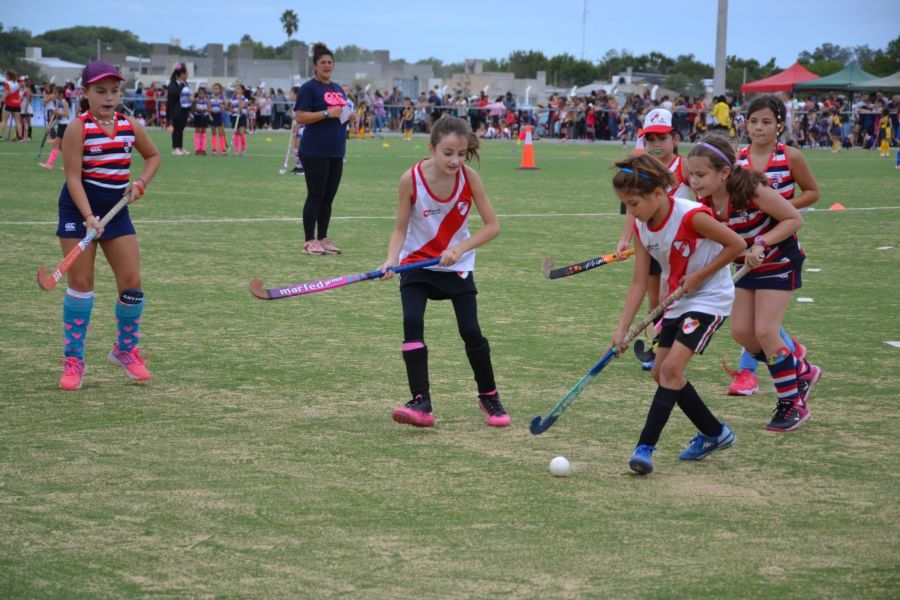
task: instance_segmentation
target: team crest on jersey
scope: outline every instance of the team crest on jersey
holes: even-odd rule
[[[673,242],[673,249],[684,258],[688,258],[692,251],[691,245],[688,242],[677,240]]]
[[[700,325],[699,321],[690,317],[686,317],[682,323],[682,330],[684,334],[689,335],[693,333]]]
[[[783,179],[781,175],[779,174],[773,174],[771,177],[771,181],[772,187],[777,189],[777,188],[781,186]]]
[[[468,203],[464,202],[457,202],[456,207],[460,213],[460,214],[464,216],[468,213],[470,206]]]
[[[129,141],[131,140],[127,140],[123,142],[123,147],[125,151],[125,152],[130,153],[132,152],[133,142]]]

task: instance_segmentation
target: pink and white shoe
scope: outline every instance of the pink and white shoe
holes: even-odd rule
[[[392,412],[392,419],[398,423],[411,425],[415,427],[426,428],[434,427],[435,421],[431,407],[430,399],[425,398],[422,394],[417,394],[414,398],[401,407],[395,408]]]
[[[487,424],[492,427],[508,427],[510,424],[510,417],[500,401],[500,397],[499,392],[495,392],[478,395],[478,405],[486,417]]]
[[[735,372],[731,371],[733,379],[727,390],[727,394],[733,396],[752,396],[758,392],[758,381],[755,373],[746,369]]]
[[[52,170],[53,167],[47,163],[42,162],[38,164],[41,167],[48,170]]]
[[[146,366],[140,350],[136,347],[129,351],[119,350],[116,342],[108,356],[109,362],[122,368],[128,378],[138,382],[147,381],[152,377]]]
[[[808,352],[806,347],[801,343],[800,343],[796,337],[792,337],[791,339],[795,347],[795,350],[793,354],[794,358],[802,362],[807,359]]]
[[[310,240],[304,243],[303,251],[307,254],[314,255],[322,255],[326,253],[320,241],[313,239],[315,240]]]
[[[74,356],[70,356],[63,359],[64,372],[59,381],[59,387],[63,390],[71,391],[80,390],[83,384],[82,378],[86,368],[84,360]]]
[[[342,250],[336,247],[332,240],[325,238],[320,239],[322,240],[318,240],[326,254],[341,254]]]

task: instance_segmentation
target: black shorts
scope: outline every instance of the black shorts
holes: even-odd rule
[[[474,280],[474,272],[468,272],[464,278],[457,272],[438,271],[426,269],[417,269],[400,274],[400,288],[413,285],[419,285],[427,287],[427,297],[431,300],[445,300],[457,296],[469,293],[478,293]]]
[[[674,318],[667,318],[662,320],[662,326],[659,336],[659,348],[671,348],[676,340],[698,354],[702,354],[713,335],[724,322],[727,317],[712,315],[700,312],[691,311]]]
[[[18,107],[12,107],[4,105],[3,108],[6,112],[13,113],[20,113],[22,110]]]
[[[198,113],[194,114],[193,121],[193,126],[196,128],[204,128],[204,129],[209,127],[209,116],[205,114]]]
[[[58,123],[55,128],[55,131],[51,132],[51,138],[57,138],[62,139],[65,133],[67,126],[67,124]]]
[[[651,257],[650,267],[649,270],[649,274],[657,276],[661,275],[662,270],[659,262],[655,259]]]

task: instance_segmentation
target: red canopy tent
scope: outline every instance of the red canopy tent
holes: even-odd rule
[[[811,80],[818,79],[819,76],[809,71],[799,63],[795,64],[783,71],[775,75],[754,82],[750,82],[742,85],[740,89],[741,93],[787,92],[792,90],[794,84]]]

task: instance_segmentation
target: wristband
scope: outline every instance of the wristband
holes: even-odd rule
[[[140,177],[136,180],[141,184],[143,190],[145,190],[149,187],[147,182],[142,178],[144,177]]]
[[[132,186],[136,188],[137,188],[140,193],[140,196],[143,196],[145,193],[145,187],[142,182],[143,181],[139,179],[132,182]]]
[[[770,250],[771,246],[767,243],[762,235],[758,235],[753,239],[754,244],[761,246],[766,252]]]

